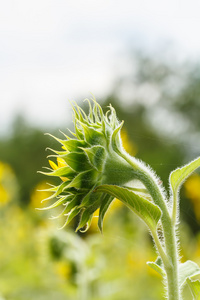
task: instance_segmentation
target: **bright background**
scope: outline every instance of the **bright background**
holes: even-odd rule
[[[160,277],[146,265],[146,261],[157,259],[150,237],[143,223],[116,200],[105,218],[104,235],[99,234],[94,218],[91,228],[87,234],[74,234],[73,223],[65,230],[57,231],[58,222],[48,220],[55,211],[40,212],[35,210],[47,194],[37,191],[46,187],[46,178],[36,172],[44,166],[49,166],[46,157],[50,153],[45,151],[46,147],[59,148],[44,132],[50,132],[56,136],[60,135],[58,128],[66,132],[67,127],[72,128],[72,118],[69,100],[75,100],[83,107],[82,100],[93,95],[100,102],[104,110],[110,102],[116,109],[119,119],[125,121],[122,137],[124,145],[128,152],[150,164],[168,190],[168,177],[171,171],[200,155],[200,41],[199,36],[200,20],[199,16],[200,6],[199,1],[128,1],[108,0],[97,1],[37,0],[33,1],[17,0],[0,1],[0,150],[0,300],[56,300],[83,300],[86,292],[86,300],[159,300],[163,298],[163,291]],[[193,259],[196,263],[200,263],[200,175],[199,170],[188,179],[181,190],[181,223],[180,232],[181,260]],[[191,300],[188,288],[184,290],[186,300]]]
[[[3,107],[0,112],[0,132],[6,131],[16,113],[23,113],[30,122],[37,124],[54,126],[63,124],[69,116],[69,105],[67,101],[87,97],[93,93],[98,99],[107,96],[117,78],[127,71],[128,66],[126,60],[127,53],[132,49],[138,49],[157,56],[167,55],[169,59],[179,61],[186,58],[191,60],[198,59],[200,54],[200,41],[199,37],[200,20],[199,16],[200,4],[198,0],[164,1],[154,0],[150,1],[114,0],[90,1],[74,0],[37,0],[33,1],[17,0],[10,0],[6,1],[0,0],[0,97]]]

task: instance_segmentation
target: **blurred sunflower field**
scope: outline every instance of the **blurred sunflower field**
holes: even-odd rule
[[[42,200],[48,196],[44,190],[47,186],[46,178],[37,172],[43,166],[47,166],[48,162],[46,158],[49,152],[44,152],[48,145],[55,150],[57,146],[49,137],[44,135],[42,130],[30,126],[19,116],[13,124],[13,130],[9,135],[0,137],[0,286],[0,300],[65,300],[159,300],[163,298],[163,293],[161,277],[145,264],[149,261],[157,259],[151,238],[144,224],[117,200],[113,202],[105,218],[103,234],[98,231],[96,217],[93,218],[91,226],[87,233],[75,233],[73,221],[66,229],[58,230],[62,225],[56,220],[50,220],[54,215],[54,211],[48,210],[40,211],[36,210],[45,206]],[[141,63],[137,78],[138,86],[142,86],[147,82],[151,84],[159,83],[161,97],[154,107],[147,106],[143,100],[133,98],[128,108],[120,104],[119,97],[120,91],[126,83],[126,78],[120,79],[112,93],[103,101],[103,108],[110,103],[115,107],[120,120],[125,120],[125,127],[122,131],[123,144],[128,153],[141,159],[151,165],[163,182],[164,186],[168,188],[168,177],[170,172],[198,155],[200,142],[199,138],[200,124],[197,111],[200,112],[198,94],[200,83],[200,75],[192,77],[193,73],[187,73],[189,79],[184,89],[180,89],[178,93],[166,93],[165,83],[172,75],[171,70],[164,65],[159,65],[151,61],[146,71],[141,57]],[[181,261],[191,259],[200,265],[200,173],[196,172],[185,183],[181,191],[181,222],[180,235]],[[181,125],[172,116],[178,114],[191,125],[181,134]],[[170,133],[164,130],[167,122],[174,123],[174,128],[180,128]],[[189,291],[185,289],[185,300],[191,299]],[[163,111],[169,111],[161,119],[159,113]],[[191,84],[194,92],[190,94]]]
[[[29,205],[25,208],[19,206],[19,188],[14,173],[8,164],[0,162],[1,172],[0,190],[1,208],[0,233],[1,247],[0,251],[1,271],[0,290],[2,299],[45,299],[128,299],[133,296],[133,291],[138,298],[138,290],[130,291],[133,279],[138,288],[147,277],[149,284],[146,288],[146,297],[150,294],[152,282],[160,280],[151,270],[146,269],[145,261],[154,258],[155,254],[152,249],[152,245],[144,226],[139,220],[133,220],[131,215],[118,200],[114,201],[107,216],[103,236],[98,232],[96,218],[94,217],[89,233],[81,236],[76,234],[69,228],[61,231],[57,230],[55,222],[48,219],[51,213],[36,212],[34,208],[41,207],[41,201],[45,195],[37,189],[46,188],[46,183],[40,181],[31,193]],[[152,299],[155,299],[155,289],[152,293]],[[161,293],[159,283],[157,292]],[[145,238],[140,242],[141,234]],[[143,290],[140,297],[144,297]],[[141,252],[141,242],[143,243]]]

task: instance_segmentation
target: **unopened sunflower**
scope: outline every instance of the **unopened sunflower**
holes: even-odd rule
[[[74,117],[74,123],[75,131],[72,138],[65,135],[65,139],[61,139],[54,137],[62,146],[62,151],[52,150],[57,158],[57,164],[50,160],[51,172],[41,172],[49,176],[55,176],[60,178],[61,182],[58,186],[54,186],[49,189],[53,194],[47,199],[57,199],[54,203],[46,208],[53,208],[62,205],[64,208],[61,215],[66,217],[65,225],[67,225],[72,219],[78,215],[80,220],[78,225],[77,230],[84,230],[88,229],[95,211],[99,208],[99,218],[98,225],[101,231],[104,216],[108,208],[114,197],[105,193],[95,192],[95,188],[103,184],[122,185],[134,178],[134,172],[130,165],[120,156],[120,152],[124,152],[121,141],[120,132],[123,123],[118,121],[114,108],[110,106],[105,116],[100,105],[93,99],[93,107],[88,100],[89,108],[89,115],[87,116],[83,110],[75,104],[73,107]]]

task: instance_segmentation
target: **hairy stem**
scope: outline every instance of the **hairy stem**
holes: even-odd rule
[[[174,227],[176,225],[177,219],[177,208],[178,204],[176,203],[178,203],[177,199],[178,197],[177,193],[176,193],[173,198],[173,202],[172,215],[172,220]]]
[[[160,242],[160,240],[158,236],[156,231],[155,230],[151,230],[152,236],[154,240],[156,246],[162,260],[164,265],[166,268],[170,268],[171,264],[168,258],[168,257],[165,252]]]
[[[178,259],[177,242],[175,228],[175,224],[173,220],[170,216],[169,210],[162,191],[160,186],[155,178],[154,174],[151,174],[151,171],[141,164],[135,163],[134,159],[127,155],[123,153],[123,157],[136,171],[136,175],[137,179],[141,181],[145,186],[149,192],[155,204],[158,205],[162,212],[161,222],[162,222],[163,231],[165,246],[165,252],[163,250],[162,246],[158,243],[156,235],[154,238],[155,242],[162,259],[167,276],[167,290],[168,300],[180,300],[180,293],[178,283]],[[170,263],[166,263],[165,257],[162,252],[167,253],[166,254]]]

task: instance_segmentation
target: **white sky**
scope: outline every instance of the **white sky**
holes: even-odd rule
[[[200,0],[181,1],[171,0],[166,1],[158,0],[142,0],[138,1],[130,0],[33,0],[0,0],[0,99],[1,103],[0,116],[0,132],[4,132],[17,112],[23,112],[30,121],[36,124],[56,126],[67,123],[67,119],[71,118],[69,114],[69,106],[67,99],[74,100],[88,97],[93,93],[98,99],[106,95],[112,87],[114,81],[117,76],[116,71],[119,57],[129,51],[129,46],[142,47],[148,50],[156,49],[166,41],[175,46],[177,57],[186,57],[200,60]]]

